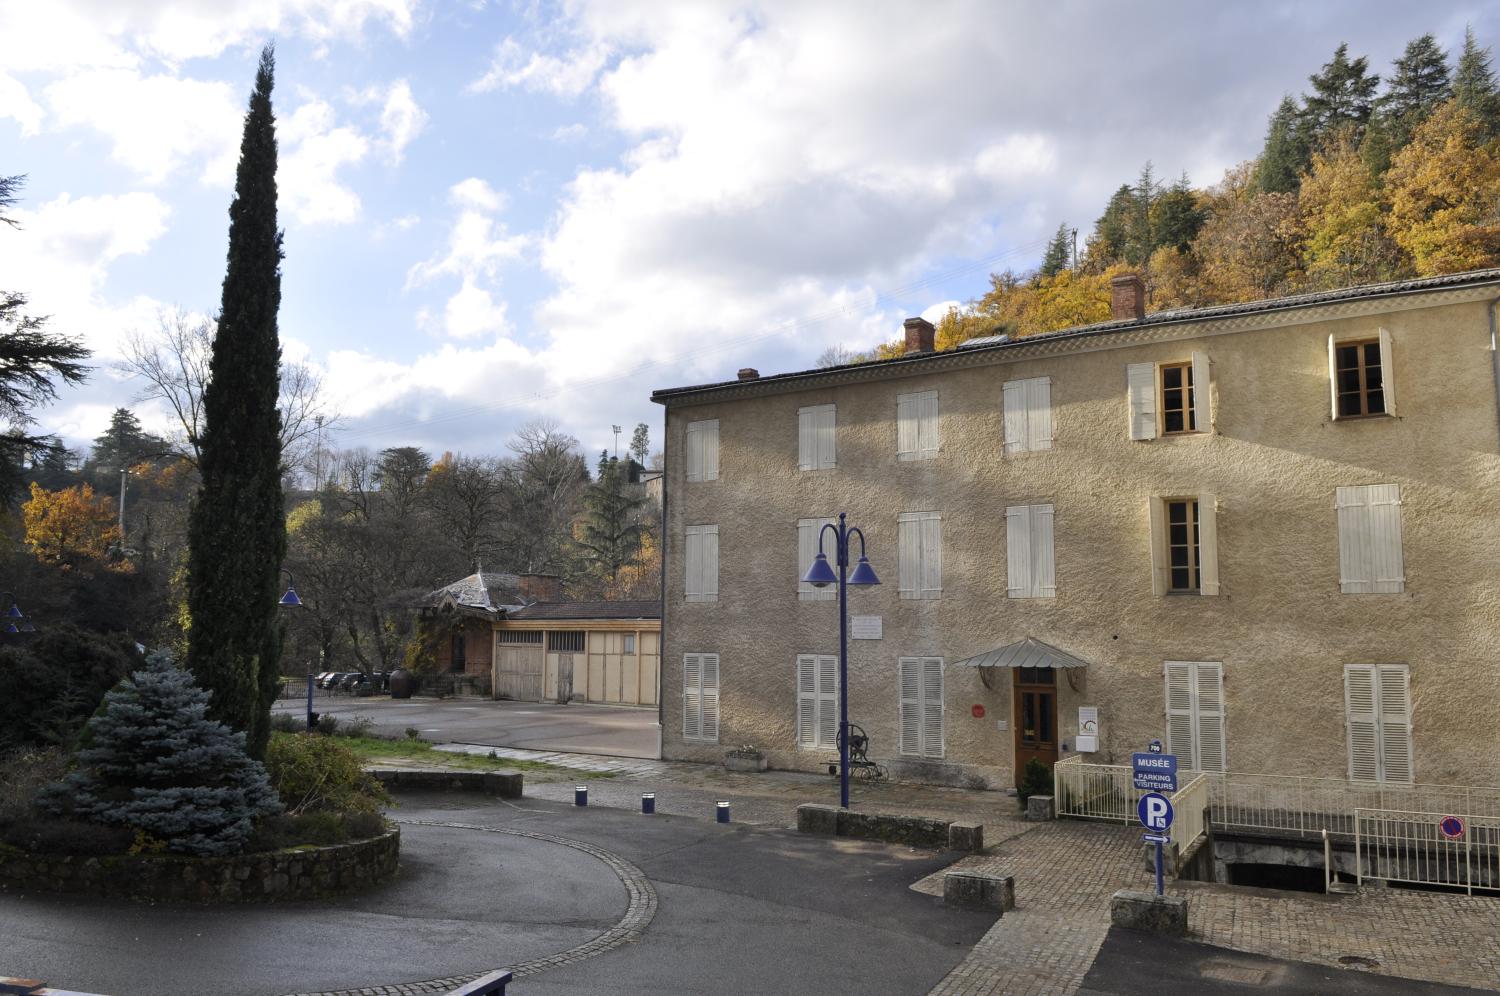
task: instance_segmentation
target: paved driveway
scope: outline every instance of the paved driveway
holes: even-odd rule
[[[344,719],[369,717],[377,730],[398,737],[408,728],[417,728],[424,739],[441,743],[465,743],[549,751],[590,753],[617,757],[656,758],[661,754],[656,708],[608,706],[577,704],[557,705],[467,698],[447,699],[415,698],[397,701],[386,697],[358,698],[346,695],[331,695],[320,690],[315,693],[314,710]],[[278,700],[274,711],[303,715],[306,708],[304,699]]]

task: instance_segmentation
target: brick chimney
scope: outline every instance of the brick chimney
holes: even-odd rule
[[[518,589],[521,596],[529,601],[562,601],[561,581],[559,575],[536,573],[517,574]]]
[[[918,317],[906,319],[904,323],[905,337],[904,355],[909,355],[933,352],[935,340],[935,327],[925,319]]]
[[[1114,277],[1111,281],[1111,318],[1118,321],[1129,320],[1139,320],[1144,317],[1145,303],[1145,289],[1141,277],[1133,272]]]
[[[741,368],[738,372],[738,380],[742,381],[746,381],[759,379],[760,376],[757,369],[753,368]]]

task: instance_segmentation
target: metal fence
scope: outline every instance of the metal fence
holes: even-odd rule
[[[1358,808],[1353,813],[1357,881],[1362,885],[1366,879],[1462,888],[1471,896],[1475,889],[1500,890],[1500,817]],[[1443,821],[1461,821],[1461,826],[1450,822],[1449,831],[1462,830],[1456,837],[1443,833]]]
[[[1133,787],[1132,767],[1121,765],[1100,765],[1083,763],[1075,754],[1054,764],[1054,803],[1057,815],[1129,823],[1138,820],[1137,807],[1140,797],[1148,791]],[[1182,853],[1205,831],[1204,813],[1210,806],[1211,787],[1209,778],[1200,772],[1181,772],[1185,780],[1169,798],[1176,813],[1170,835]]]

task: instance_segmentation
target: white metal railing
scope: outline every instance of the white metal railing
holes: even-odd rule
[[[1138,819],[1137,804],[1146,790],[1134,788],[1132,767],[1123,765],[1099,765],[1083,763],[1077,755],[1061,760],[1054,765],[1054,803],[1057,815],[1131,823]],[[1182,854],[1205,831],[1204,812],[1210,805],[1211,787],[1209,779],[1200,772],[1182,772],[1186,780],[1170,797],[1175,813],[1171,836]]]
[[[1182,856],[1194,842],[1206,832],[1205,815],[1209,807],[1210,793],[1208,778],[1199,773],[1180,786],[1178,790],[1169,796],[1174,812],[1174,819],[1170,829],[1171,841],[1177,845],[1177,853]]]
[[[1500,818],[1442,812],[1414,812],[1383,809],[1357,808],[1353,815],[1357,881],[1362,885],[1365,879],[1395,881],[1462,888],[1472,896],[1474,889],[1500,890]],[[1451,840],[1441,831],[1442,821],[1456,817],[1463,822],[1462,835]]]

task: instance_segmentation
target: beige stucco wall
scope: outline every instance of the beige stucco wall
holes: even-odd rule
[[[1073,742],[1079,704],[1101,709],[1101,762],[1120,762],[1164,730],[1162,662],[1172,659],[1224,662],[1228,768],[1344,777],[1347,769],[1342,668],[1349,663],[1407,663],[1411,673],[1416,780],[1500,785],[1500,461],[1485,304],[1477,300],[1309,322],[1309,311],[1278,318],[1279,326],[1113,348],[1101,337],[1085,352],[1055,355],[708,403],[671,402],[667,414],[667,562],[663,678],[665,757],[717,759],[728,746],[754,742],[780,767],[819,769],[831,752],[795,749],[795,655],[837,652],[836,602],[799,602],[796,520],[845,511],[864,531],[884,586],[851,593],[851,613],[884,616],[884,640],[850,642],[850,717],[872,735],[876,756],[897,758],[897,657],[933,654],[951,662],[1031,635],[1091,662],[1085,674],[1059,679],[1061,739]],[[1334,490],[1338,485],[1400,484],[1406,592],[1386,595],[1341,595]],[[973,670],[945,668],[945,768],[915,775],[1011,785],[1013,734],[1008,673],[989,691]],[[1198,492],[1217,494],[1220,597],[1152,596],[1147,498]],[[1128,439],[1125,365],[1186,360],[1195,348],[1211,359],[1214,433],[1141,442]],[[1382,326],[1394,336],[1398,417],[1332,422],[1329,413],[1327,336],[1372,336]],[[1056,599],[1007,599],[1004,508],[1033,502],[1055,505]],[[942,511],[943,598],[914,602],[897,597],[897,515],[926,509]],[[1050,452],[1003,457],[1002,383],[1043,374],[1051,378],[1056,440]],[[721,654],[721,727],[718,746],[682,741],[681,666],[686,651]],[[896,395],[929,388],[939,391],[942,451],[935,461],[896,460]],[[683,527],[701,522],[719,525],[719,598],[714,604],[684,601]],[[837,404],[837,470],[804,473],[797,470],[797,408]],[[685,424],[705,417],[720,420],[720,478],[690,485],[685,478]]]

